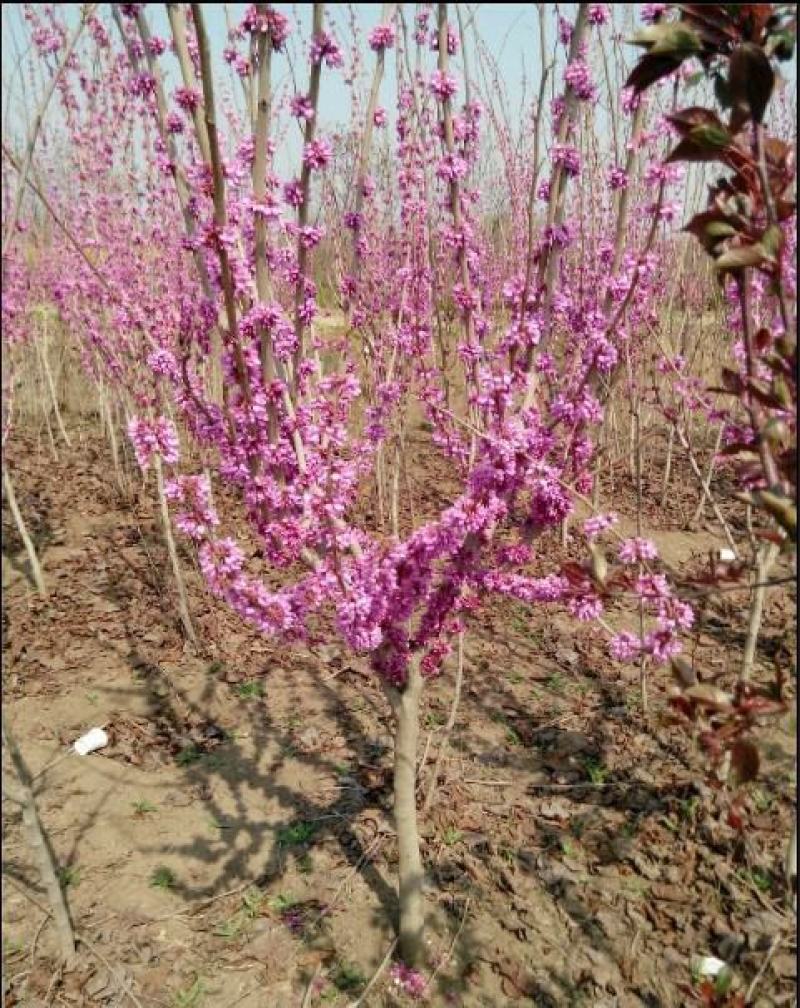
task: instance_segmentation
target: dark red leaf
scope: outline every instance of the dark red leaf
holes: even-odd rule
[[[764,29],[774,13],[774,4],[738,4],[736,12],[736,21],[744,37],[751,42],[757,42],[761,40]]]
[[[692,106],[664,116],[679,132],[684,137],[696,126],[714,126],[724,130],[724,126],[714,111],[700,106]]]
[[[740,36],[740,31],[730,18],[723,5],[711,4],[675,4],[676,8],[681,12],[682,18],[693,26],[700,34],[703,41],[707,47],[720,48],[726,48],[730,43],[738,40]]]
[[[756,332],[754,339],[754,344],[757,351],[762,352],[770,346],[772,342],[772,336],[768,328],[762,327]]]
[[[775,76],[768,58],[761,47],[751,42],[746,42],[736,47],[730,57],[728,87],[734,106],[744,106],[748,108],[753,121],[761,123],[774,87]]]
[[[666,163],[686,162],[691,163],[713,162],[721,159],[721,148],[712,146],[704,145],[693,139],[687,138],[680,141],[666,159]]]
[[[760,758],[758,750],[752,741],[745,739],[738,739],[731,748],[731,782],[736,786],[752,781],[757,777],[760,765]]]
[[[785,541],[785,536],[771,530],[754,530],[753,534],[756,539],[768,541],[776,544],[777,545],[782,545]]]
[[[670,56],[656,55],[645,55],[632,70],[625,83],[625,88],[633,88],[636,93],[641,93],[658,81],[673,72],[681,66],[682,59]]]
[[[738,831],[742,830],[744,826],[744,821],[739,808],[731,806],[728,811],[727,821],[729,826]]]
[[[743,385],[742,377],[739,372],[727,367],[722,367],[720,376],[723,387],[728,391],[738,394],[742,391]]]
[[[715,269],[719,275],[729,272],[737,272],[742,269],[750,267],[756,267],[762,265],[768,258],[767,252],[759,242],[729,249],[718,258],[715,264]]]

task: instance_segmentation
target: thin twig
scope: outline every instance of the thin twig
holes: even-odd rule
[[[438,778],[456,720],[463,682],[464,664],[464,635],[462,631],[458,638],[458,651],[456,677],[452,702],[448,719],[444,727],[444,731],[434,767],[429,780],[428,789],[422,808],[422,815],[426,816],[430,811],[436,791]]]
[[[63,970],[63,963],[61,963],[53,974],[44,999],[44,1004],[49,1006],[51,994],[61,977]]]
[[[77,934],[76,937],[79,942],[86,946],[89,952],[97,957],[100,962],[106,967],[111,977],[118,985],[120,992],[127,995],[136,1008],[143,1008],[142,1003],[133,992],[125,981],[124,977],[118,977],[115,972],[115,968],[111,964],[90,940],[84,934]]]
[[[50,909],[30,895],[25,888],[18,883],[12,876],[6,875],[4,878],[5,883],[11,884],[15,889],[44,914],[48,915],[51,913]]]
[[[647,786],[642,782],[633,780],[632,781],[593,782],[589,781],[576,783],[532,783],[528,785],[529,789],[561,790],[578,789],[595,789],[619,787],[628,787]]]
[[[311,978],[309,981],[302,1000],[301,1008],[309,1008],[314,991],[314,986],[321,971],[322,966],[321,962],[318,962]]]
[[[199,909],[214,902],[216,902],[233,895],[236,895],[257,884],[251,880],[250,880],[222,893],[212,896],[192,901],[177,911],[157,917],[135,922],[130,926],[142,926],[174,918],[192,912],[192,908]]]
[[[397,945],[399,939],[395,938],[392,942],[387,952],[375,973],[360,996],[355,1001],[350,1003],[346,1008],[358,1008],[365,1003],[365,999],[370,992],[374,987],[390,961]]]
[[[765,973],[769,965],[783,938],[783,934],[779,933],[774,937],[763,962],[748,988],[745,997],[745,1002],[749,1004],[752,1000],[753,996],[758,984]]]
[[[470,897],[468,896],[465,901],[462,917],[458,928],[453,938],[449,949],[445,956],[441,958],[432,973],[427,988],[432,989],[434,979],[443,966],[449,962],[451,958],[456,945],[465,926],[470,904]]]
[[[511,786],[514,782],[510,781],[496,780],[466,779],[462,782],[465,784],[470,784],[492,786]]]
[[[52,916],[52,912],[47,910],[35,933],[31,946],[30,954],[31,968],[34,966],[35,962],[36,950],[39,938],[44,928],[48,921]]]

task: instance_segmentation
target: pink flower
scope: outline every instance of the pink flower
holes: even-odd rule
[[[429,88],[436,98],[442,102],[454,96],[458,90],[458,84],[456,78],[449,74],[438,70],[436,70],[431,76]]]
[[[558,17],[558,33],[559,41],[565,46],[569,44],[571,40],[574,28],[573,24],[569,21],[561,16]]]
[[[338,45],[332,37],[323,31],[321,34],[315,37],[312,43],[310,51],[310,59],[313,65],[324,59],[326,64],[330,68],[339,68],[343,66],[344,60],[340,49]]]
[[[454,182],[464,178],[468,171],[468,164],[464,159],[453,153],[448,153],[440,160],[436,170],[437,177],[444,181],[450,182]]]
[[[173,111],[168,113],[166,121],[167,131],[172,134],[179,134],[183,132],[185,127],[185,119],[178,113]]]
[[[679,640],[672,631],[660,629],[647,634],[643,643],[643,650],[652,656],[655,663],[659,665],[667,664],[670,659],[681,652],[682,646]]]
[[[421,999],[427,994],[427,982],[425,978],[420,972],[409,967],[399,961],[391,967],[389,975],[394,985],[400,988],[405,994],[414,999]]]
[[[588,622],[595,619],[603,613],[604,609],[602,601],[599,597],[593,593],[588,593],[584,595],[575,597],[568,600],[567,605],[568,610],[574,617],[583,622]]]
[[[378,106],[373,113],[373,125],[379,128],[386,126],[387,121],[387,114],[385,108]]]
[[[283,194],[285,202],[292,207],[297,208],[301,206],[303,202],[303,190],[301,181],[297,178],[284,184],[283,189]]]
[[[624,563],[632,564],[640,561],[657,559],[658,555],[658,549],[652,541],[638,537],[625,540],[621,545],[619,549],[619,558]]]
[[[370,47],[373,51],[379,52],[386,49],[390,48],[394,45],[396,34],[396,30],[393,24],[381,24],[372,29],[367,36]]]
[[[320,138],[312,141],[305,146],[303,154],[303,163],[313,170],[320,170],[327,166],[331,159],[333,151],[331,145],[326,139]]]
[[[324,235],[324,228],[317,226],[306,226],[300,229],[299,236],[301,245],[307,249],[312,249],[318,245]]]
[[[607,5],[603,4],[593,4],[589,6],[588,19],[589,23],[597,26],[601,26],[607,23],[610,15]]]
[[[450,56],[456,56],[459,46],[459,39],[453,27],[448,23],[446,28],[447,46],[447,51]],[[439,52],[439,35],[438,28],[434,28],[431,34],[431,51]]]
[[[583,524],[583,531],[587,538],[592,541],[601,533],[611,528],[618,523],[618,516],[612,512],[610,513],[593,516],[585,520]]]
[[[262,16],[255,5],[251,5],[246,12],[241,23],[241,28],[251,34],[268,33],[274,51],[280,51],[291,30],[289,19],[270,5]]]
[[[179,106],[185,111],[191,114],[195,112],[200,105],[202,100],[199,90],[183,87],[178,87],[174,93],[174,97]]]
[[[133,416],[128,425],[128,433],[134,448],[137,462],[142,470],[147,468],[155,455],[160,454],[166,464],[176,464],[180,457],[180,446],[176,429],[172,421],[165,417],[159,417],[153,422]]]
[[[632,633],[626,632],[622,632],[611,638],[609,642],[609,651],[612,657],[617,661],[626,662],[631,661],[640,655],[642,648],[642,643],[640,639]]]
[[[668,5],[664,3],[644,3],[641,9],[641,19],[647,23],[654,23],[660,19],[662,15],[666,12]]]
[[[580,101],[593,101],[597,95],[597,90],[592,82],[588,65],[584,59],[576,59],[567,66],[564,75],[565,81]]]
[[[567,175],[574,177],[580,174],[581,165],[579,152],[573,147],[568,145],[556,145],[552,148],[551,155],[552,159],[555,164],[560,164]]]
[[[310,100],[307,95],[298,95],[293,97],[290,103],[290,110],[292,115],[296,118],[308,121],[314,118],[314,111]]]
[[[660,599],[667,598],[672,595],[666,578],[661,574],[639,576],[634,585],[635,592],[644,599]]]
[[[622,90],[621,101],[621,105],[622,111],[626,114],[631,114],[639,105],[642,98],[641,94],[636,92],[633,88],[628,88]]]

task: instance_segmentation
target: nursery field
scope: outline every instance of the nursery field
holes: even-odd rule
[[[524,1008],[796,1008],[797,814],[797,625],[796,8],[789,4],[7,4],[2,7],[2,410],[2,1008]]]
[[[5,709],[35,780],[39,806],[65,880],[76,925],[92,953],[77,971],[59,973],[46,902],[13,806],[5,807],[3,932],[8,1004],[124,1005],[126,985],[141,1006],[282,1006],[351,1004],[374,975],[394,936],[396,847],[391,817],[391,760],[387,745],[388,705],[369,675],[332,644],[290,649],[265,641],[209,596],[197,572],[187,575],[192,611],[203,646],[199,655],[183,643],[154,505],[133,468],[126,474],[138,491],[125,503],[112,482],[110,450],[94,418],[68,418],[74,446],[51,458],[44,432],[20,434],[17,496],[31,523],[52,590],[48,603],[34,597],[9,514],[3,513]],[[698,958],[712,955],[732,964],[746,987],[755,981],[753,1005],[793,1004],[796,975],[793,923],[783,897],[783,862],[795,787],[793,715],[771,729],[764,745],[765,763],[745,802],[750,827],[744,840],[727,824],[702,780],[696,746],[670,719],[666,703],[669,673],[652,675],[650,713],[642,715],[638,674],[611,664],[593,628],[501,599],[467,630],[464,652],[465,688],[428,812],[421,821],[434,975],[431,1003],[445,1005],[676,1006],[685,1004]],[[691,472],[678,472],[665,511],[655,482],[643,505],[659,522],[653,534],[666,560],[692,567],[721,545],[713,525],[693,532],[683,528],[698,499]],[[795,659],[794,586],[769,592],[756,669]],[[738,646],[737,593],[727,605],[710,606],[694,641],[700,663],[723,675]],[[420,806],[427,796],[451,703],[452,669],[425,694],[419,779]],[[436,509],[449,488],[421,430],[409,445],[418,508]],[[110,745],[86,757],[58,755],[87,729],[106,725]],[[363,1003],[378,1006],[412,1003],[383,974]],[[617,505],[623,516],[635,508],[622,471]],[[564,552],[557,533],[541,549],[552,558]]]

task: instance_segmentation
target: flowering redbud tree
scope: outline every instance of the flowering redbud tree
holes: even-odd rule
[[[553,74],[559,77],[549,123],[541,87],[530,156],[516,160],[518,148],[469,75],[460,10],[452,4],[422,5],[409,26],[402,8],[388,3],[365,40],[374,73],[367,103],[355,100],[362,49],[348,50],[330,10],[315,2],[308,34],[269,4],[254,4],[230,31],[222,56],[231,72],[232,91],[215,68],[202,5],[166,4],[171,38],[153,35],[146,4],[115,5],[115,34],[92,12],[82,58],[72,58],[58,90],[69,140],[68,172],[48,178],[48,205],[61,223],[52,245],[51,295],[91,366],[124,391],[137,461],[167,466],[166,492],[180,530],[194,546],[208,588],[261,633],[291,642],[311,642],[326,625],[381,683],[395,718],[394,810],[399,850],[400,955],[408,968],[423,957],[423,873],[417,824],[416,769],[420,700],[425,683],[440,673],[468,619],[489,593],[566,608],[575,618],[607,627],[614,658],[664,665],[677,656],[694,614],[661,571],[656,546],[642,535],[619,540],[611,574],[600,542],[614,533],[615,515],[594,514],[582,525],[590,560],[559,566],[536,546],[592,492],[592,469],[606,393],[622,363],[639,357],[670,262],[667,229],[677,210],[670,191],[680,180],[674,166],[661,164],[664,143],[685,120],[660,118],[656,99],[646,130],[645,79],[635,77],[621,104],[631,123],[625,164],[585,143],[600,101],[590,55],[611,19],[607,4],[578,4],[574,22],[559,18]],[[412,407],[422,412],[443,468],[457,477],[460,491],[439,512],[400,522],[398,468]],[[320,123],[319,92],[330,74],[341,74],[353,88],[353,122],[336,138]],[[320,250],[328,248],[345,330],[329,337],[318,324]],[[615,633],[604,619],[606,599],[617,590],[634,593],[641,607],[640,633]],[[360,518],[359,503],[375,481],[390,500],[390,536]],[[222,498],[245,516],[258,547],[257,559],[226,529]],[[505,244],[494,245],[485,210],[490,196],[512,212]],[[297,170],[280,174],[277,157],[290,129],[301,134]],[[482,192],[477,177],[491,177],[487,117],[501,153],[492,193]],[[289,87],[278,84],[292,44],[303,54]],[[393,103],[381,97],[384,67],[394,59],[397,90]],[[395,466],[392,490],[385,488],[385,459]],[[639,156],[650,158],[640,178],[634,170]]]

